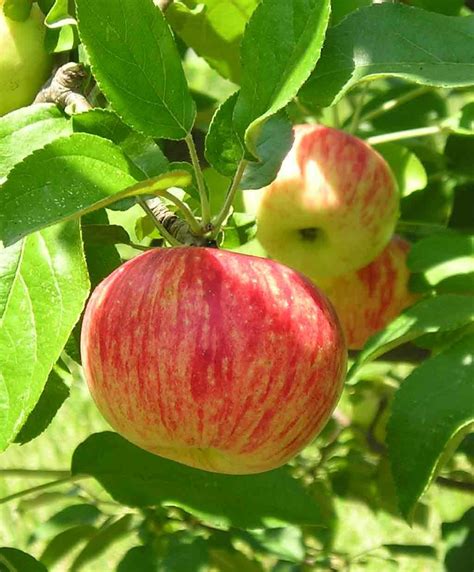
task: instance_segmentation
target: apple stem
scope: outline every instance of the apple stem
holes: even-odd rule
[[[192,135],[190,133],[185,137],[185,141],[188,147],[190,156],[195,173],[197,185],[200,197],[202,218],[201,225],[205,232],[210,231],[209,227],[211,219],[210,206],[206,188],[202,171]]]
[[[365,140],[368,144],[373,145],[394,141],[439,134],[448,130],[445,126],[437,125],[438,126],[433,126],[413,129],[390,133],[369,137]]]
[[[213,230],[212,236],[216,237],[219,232],[221,227],[228,217],[231,210],[234,199],[247,164],[247,160],[243,159],[239,163],[238,167],[228,191],[222,208],[212,222]]]

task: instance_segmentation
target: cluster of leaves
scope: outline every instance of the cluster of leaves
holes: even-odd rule
[[[69,394],[71,374],[77,377],[80,356],[77,343],[80,317],[90,290],[125,259],[164,238],[138,213],[135,198],[173,189],[196,215],[204,187],[211,215],[220,221],[226,194],[237,188],[258,189],[273,179],[291,143],[291,123],[319,121],[350,130],[375,145],[391,165],[402,192],[399,231],[415,242],[409,258],[413,289],[424,298],[372,339],[354,360],[339,412],[320,438],[288,467],[257,476],[233,477],[204,473],[145,453],[111,432],[92,435],[75,450],[66,479],[74,481],[67,493],[80,502],[53,514],[32,541],[45,540],[41,563],[13,549],[0,549],[0,564],[27,571],[52,567],[80,545],[70,569],[84,568],[114,541],[131,534],[135,544],[120,562],[117,570],[241,570],[370,569],[371,565],[401,566],[404,557],[435,563],[444,557],[449,570],[463,570],[468,560],[466,531],[472,512],[438,529],[437,543],[428,535],[415,546],[412,537],[375,535],[378,541],[353,551],[361,543],[341,540],[342,518],[355,502],[396,519],[399,514],[423,529],[423,505],[414,506],[442,466],[441,483],[470,488],[468,456],[473,441],[460,441],[474,420],[474,263],[474,99],[474,47],[474,15],[458,0],[415,0],[399,4],[374,5],[366,0],[325,0],[216,0],[172,2],[164,17],[151,0],[76,0],[74,13],[66,0],[42,0],[48,50],[78,56],[92,71],[94,82],[86,89],[94,110],[70,116],[50,104],[27,107],[0,118],[0,241],[0,451],[13,442],[26,443],[42,433]],[[224,248],[259,254],[258,244],[253,239],[255,223],[237,197],[221,238]],[[205,73],[215,83],[212,96],[188,85],[195,65],[203,71],[203,60],[216,71]],[[204,171],[174,154],[183,139],[192,152],[201,132],[205,141],[201,155]],[[80,487],[84,477],[92,477],[112,498],[107,511]],[[421,364],[415,367],[403,350],[410,341]],[[357,518],[364,522],[364,508],[358,507]],[[201,61],[189,57],[188,46]]]

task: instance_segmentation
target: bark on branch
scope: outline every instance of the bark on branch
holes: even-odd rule
[[[60,67],[48,83],[38,94],[34,103],[54,103],[66,110],[71,114],[78,113],[90,110],[92,107],[85,97],[81,92],[83,84],[87,77],[87,72],[81,64],[70,62]]]

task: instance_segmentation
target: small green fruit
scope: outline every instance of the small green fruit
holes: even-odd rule
[[[7,17],[3,10],[4,0],[0,0],[0,116],[18,108],[31,104],[40,89],[48,77],[52,67],[52,58],[44,49],[44,36],[43,15],[38,6],[34,4],[28,18],[24,21],[16,21]]]

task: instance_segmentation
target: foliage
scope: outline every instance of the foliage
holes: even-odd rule
[[[45,46],[68,62],[80,60],[91,74],[82,89],[95,109],[71,116],[53,103],[30,105],[0,118],[0,446],[3,461],[0,476],[0,570],[209,570],[238,571],[375,570],[471,570],[473,463],[474,377],[474,174],[472,158],[474,142],[474,13],[459,0],[416,0],[377,4],[363,0],[204,0],[175,0],[163,15],[152,0],[75,0],[40,0],[46,27]],[[412,288],[421,298],[353,355],[340,405],[321,435],[286,467],[259,475],[236,477],[206,473],[148,454],[108,431],[85,393],[78,342],[83,309],[90,290],[124,261],[171,238],[144,217],[140,205],[154,194],[190,224],[216,224],[209,236],[224,248],[261,256],[265,254],[255,240],[255,214],[245,211],[241,190],[262,188],[273,180],[292,142],[291,124],[319,122],[350,131],[375,146],[391,166],[400,189],[401,215],[396,231],[414,243],[408,259]],[[5,13],[23,14],[26,1],[6,0]]]

